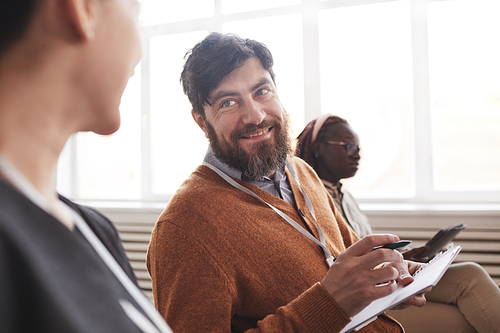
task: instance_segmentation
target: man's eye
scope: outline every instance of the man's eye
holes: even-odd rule
[[[221,107],[229,107],[233,105],[234,105],[235,102],[232,100],[228,100],[226,101],[225,101],[221,103]]]
[[[257,91],[257,95],[263,95],[269,92],[269,89],[265,88],[262,88]]]

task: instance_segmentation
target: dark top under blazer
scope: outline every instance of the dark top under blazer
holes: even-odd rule
[[[127,300],[137,308],[136,304],[77,228],[72,231],[16,190],[4,182],[0,181],[0,332],[62,332],[66,333],[79,332],[91,333],[106,332],[141,332],[125,313],[119,303],[120,299]],[[134,283],[138,284],[125,254],[116,230],[110,221],[93,209],[75,204],[64,198],[60,198],[78,212],[114,257]]]

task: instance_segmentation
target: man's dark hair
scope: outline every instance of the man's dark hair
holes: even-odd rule
[[[186,53],[185,58],[186,59],[180,80],[182,84],[184,92],[188,97],[192,105],[193,111],[205,118],[203,106],[210,103],[208,99],[209,93],[218,86],[222,80],[236,68],[243,65],[246,60],[250,58],[255,57],[259,59],[264,69],[269,72],[273,81],[275,76],[272,69],[273,63],[272,55],[268,48],[262,43],[249,39],[243,39],[234,34],[224,34],[212,32],[203,40],[195,45],[191,50]]]
[[[22,38],[27,29],[40,0],[2,0],[0,3],[0,57],[16,42],[21,38]]]

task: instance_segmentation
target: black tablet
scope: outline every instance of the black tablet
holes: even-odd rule
[[[468,226],[461,223],[456,225],[455,225],[444,228],[438,231],[434,237],[429,240],[426,244],[430,248],[415,257],[425,261],[429,260],[434,257],[436,253],[440,251],[457,236],[458,233]]]

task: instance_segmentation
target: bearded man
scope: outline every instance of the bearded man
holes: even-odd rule
[[[372,251],[373,247],[400,240],[396,235],[370,235],[360,241],[339,216],[334,204],[314,170],[301,160],[290,156],[289,119],[279,99],[275,85],[271,52],[262,43],[236,36],[212,33],[194,47],[188,54],[181,77],[184,90],[192,105],[193,118],[209,140],[210,146],[203,162],[178,189],[156,224],[148,251],[147,266],[152,279],[155,305],[175,332],[338,332],[350,322],[351,318],[374,300],[392,293],[399,283],[405,285],[413,281],[411,275],[420,265],[404,261],[399,253],[389,249]],[[402,327],[384,313],[359,332],[402,332]],[[401,308],[413,305],[422,306],[426,301],[423,293],[407,301]]]

